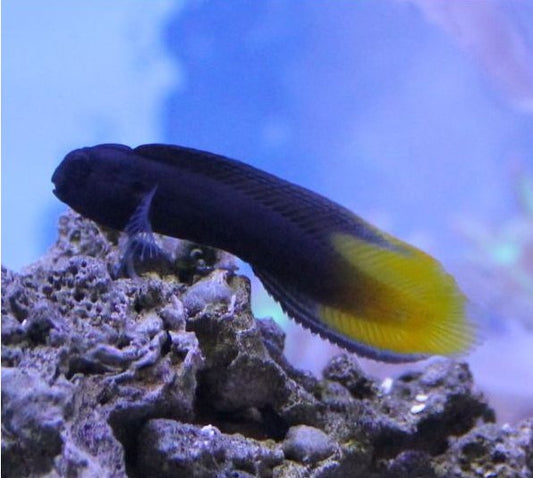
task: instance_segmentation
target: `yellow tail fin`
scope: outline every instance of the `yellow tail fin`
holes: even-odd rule
[[[446,273],[434,258],[413,247],[387,235],[386,239],[393,247],[389,249],[361,240],[347,234],[335,234],[332,238],[334,248],[352,265],[353,277],[346,280],[357,281],[357,306],[355,311],[322,305],[318,313],[328,326],[353,339],[369,346],[399,354],[426,354],[455,355],[466,351],[475,340],[475,331],[465,314],[466,299],[451,276]]]

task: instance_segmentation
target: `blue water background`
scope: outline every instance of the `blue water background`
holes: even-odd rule
[[[55,240],[57,215],[66,208],[53,197],[49,176],[68,150],[105,141],[134,145],[150,142],[168,142],[205,149],[242,160],[320,192],[389,231],[437,256],[483,308],[492,285],[477,286],[472,277],[471,255],[490,260],[497,246],[513,255],[516,244],[497,239],[506,224],[525,213],[516,173],[533,171],[533,108],[517,107],[516,97],[494,80],[476,56],[442,28],[428,20],[414,2],[390,0],[308,0],[116,1],[19,0],[2,5],[2,264],[16,270],[40,257]],[[512,1],[501,12],[529,46],[533,47],[533,7],[526,2]],[[294,359],[317,371],[323,361],[315,359],[321,342],[292,331],[288,341]],[[257,316],[280,315],[280,311],[260,292],[253,298]],[[499,330],[508,328],[504,309],[489,308],[479,314]],[[510,360],[523,380],[521,361],[533,358],[526,353]],[[533,385],[528,389],[518,388],[514,396],[533,396]]]

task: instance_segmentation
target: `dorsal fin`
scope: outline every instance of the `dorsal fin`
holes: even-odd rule
[[[137,147],[133,150],[141,156],[200,175],[207,177],[230,188],[237,194],[242,194],[253,201],[297,225],[303,233],[314,235],[318,241],[327,242],[332,232],[345,232],[368,242],[388,248],[395,248],[381,232],[345,208],[303,187],[291,183],[243,162],[199,150],[179,146],[152,144]]]

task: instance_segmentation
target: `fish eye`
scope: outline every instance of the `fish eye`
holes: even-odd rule
[[[199,248],[195,248],[191,250],[189,256],[190,254],[191,259],[196,260],[198,260],[202,258],[204,254],[203,255],[203,251]]]

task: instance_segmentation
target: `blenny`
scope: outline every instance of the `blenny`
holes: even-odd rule
[[[211,153],[179,146],[154,144],[132,148],[114,143],[76,149],[68,154],[52,175],[56,196],[79,213],[103,225],[135,235],[144,234],[148,243],[153,245],[152,231],[225,250],[248,262],[267,290],[290,317],[312,331],[348,350],[370,358],[390,362],[418,360],[431,355],[455,355],[466,352],[475,339],[475,331],[466,314],[466,299],[451,276],[428,254],[381,231],[340,205],[320,195],[241,162]]]

